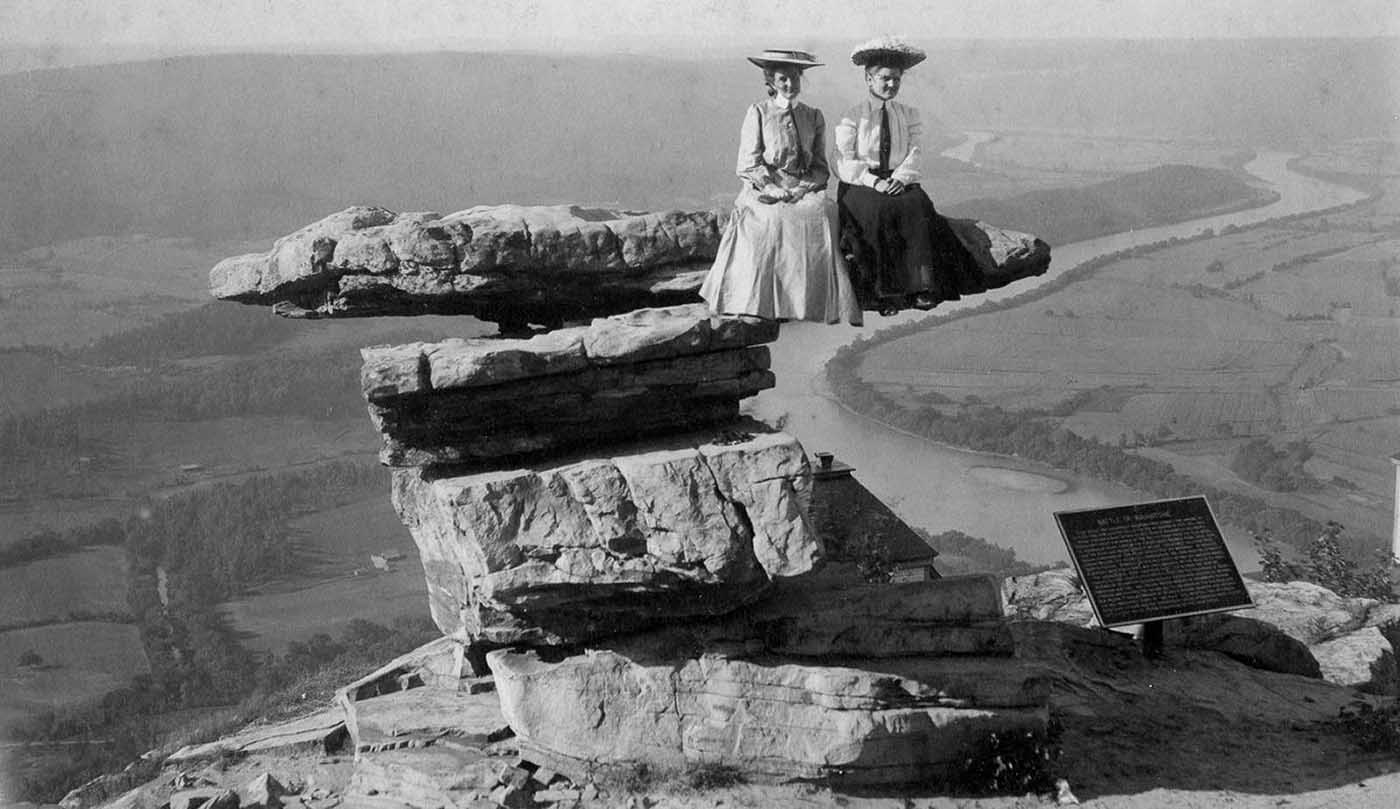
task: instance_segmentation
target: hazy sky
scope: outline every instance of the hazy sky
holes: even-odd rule
[[[900,0],[458,0],[0,0],[0,44],[87,46],[171,45],[188,48],[365,46],[391,48],[463,44],[604,49],[624,44],[633,51],[642,37],[677,48],[716,48],[730,43],[760,41],[801,44],[805,40],[859,38],[886,32],[903,32],[920,38],[1163,37],[1343,36],[1400,35],[1400,0]]]

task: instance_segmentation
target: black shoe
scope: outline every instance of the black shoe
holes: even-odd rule
[[[892,303],[881,303],[878,308],[878,312],[881,316],[888,317],[898,314],[901,310],[899,307]]]
[[[912,306],[920,310],[927,311],[936,307],[939,301],[930,294],[926,293],[920,293],[913,296]]]

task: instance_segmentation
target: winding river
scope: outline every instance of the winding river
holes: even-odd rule
[[[926,316],[913,310],[887,319],[870,312],[865,329],[805,323],[785,324],[780,339],[771,346],[777,387],[758,396],[751,406],[755,414],[767,420],[782,419],[809,451],[829,451],[856,469],[856,477],[910,524],[936,533],[954,528],[1015,550],[1020,559],[1040,563],[1068,560],[1052,512],[1143,501],[1144,495],[1127,488],[1002,456],[966,451],[931,442],[855,414],[834,400],[826,386],[823,365],[839,347],[870,331]],[[1001,300],[1032,290],[1095,256],[1175,237],[1190,237],[1209,227],[1218,231],[1230,225],[1245,226],[1280,217],[1321,210],[1364,199],[1362,192],[1298,174],[1286,166],[1294,154],[1262,152],[1244,168],[1281,195],[1279,200],[1267,206],[1087,240],[1054,248],[1052,267],[1045,275],[965,300],[940,306],[939,314],[974,306],[986,299]],[[1226,527],[1227,540],[1237,561],[1248,570],[1258,564],[1248,539]],[[975,146],[993,137],[988,133],[970,133],[970,138],[943,155],[970,162]]]

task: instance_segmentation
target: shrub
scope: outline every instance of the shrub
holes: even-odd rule
[[[1306,581],[1321,585],[1341,596],[1371,598],[1390,603],[1400,601],[1396,594],[1392,572],[1395,566],[1389,555],[1381,551],[1376,562],[1365,568],[1344,552],[1343,525],[1329,520],[1322,531],[1305,549],[1306,561],[1289,562],[1267,531],[1255,535],[1252,540],[1259,553],[1264,582]]]
[[[1045,730],[1021,730],[990,733],[965,756],[953,778],[953,785],[958,791],[973,794],[1016,794],[1053,792],[1055,785],[1053,768],[1059,757],[1062,728],[1053,718]]]
[[[731,787],[746,782],[743,774],[738,768],[728,765],[713,763],[705,763],[694,766],[686,771],[685,778],[686,785],[692,790],[701,791]]]
[[[1400,703],[1393,703],[1379,709],[1369,701],[1357,700],[1340,710],[1338,723],[1361,749],[1370,753],[1386,753],[1400,757]]]

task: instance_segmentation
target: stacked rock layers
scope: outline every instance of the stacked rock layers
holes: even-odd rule
[[[979,577],[822,593],[824,597],[852,606],[901,604],[907,612],[883,620],[922,626],[924,636],[956,638],[971,629],[1005,636],[1000,650],[981,649],[976,657],[948,653],[948,641],[901,650],[868,631],[871,610],[804,612],[812,601],[787,602],[787,592],[731,616],[724,631],[716,623],[648,633],[549,663],[533,651],[499,650],[488,655],[506,718],[530,757],[577,778],[624,774],[642,764],[655,771],[686,772],[702,765],[731,768],[759,781],[811,779],[851,786],[937,780],[955,775],[971,749],[994,733],[1043,731],[1051,681],[1042,668],[1015,660],[1001,614],[998,587],[991,578]],[[745,624],[745,614],[766,614],[822,627],[821,635],[847,638],[841,653],[773,654],[784,638],[766,635],[762,619]],[[732,637],[730,644],[715,641],[716,633]],[[688,654],[677,656],[676,649],[689,644]]]
[[[764,343],[777,337],[777,324],[756,318],[712,316],[701,304],[630,312],[523,340],[460,340],[365,349],[362,382],[373,420],[384,435],[383,462],[400,468],[393,478],[393,502],[421,548],[434,618],[444,631],[463,638],[571,642],[629,631],[677,618],[720,615],[761,596],[774,580],[810,571],[821,552],[805,518],[811,473],[802,447],[791,437],[738,417],[739,400],[774,384]],[[511,613],[520,622],[481,622],[482,609]]]
[[[365,349],[361,383],[376,425],[384,435],[383,462],[394,467],[473,462],[547,453],[726,422],[737,418],[739,400],[774,385],[766,343],[777,338],[777,323],[749,317],[711,317],[701,304],[639,311],[596,320],[590,326],[562,329],[525,340],[500,339],[452,340]]]

